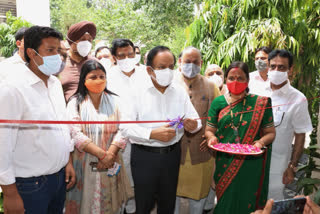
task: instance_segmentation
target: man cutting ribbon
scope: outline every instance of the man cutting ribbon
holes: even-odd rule
[[[168,118],[175,118],[185,116],[183,123],[184,128],[178,129],[171,128],[169,123],[147,124],[121,124],[120,126],[123,136],[128,137],[132,144],[131,159],[131,166],[135,190],[136,208],[136,213],[140,214],[150,213],[157,198],[157,205],[158,213],[172,214],[174,211],[181,153],[180,140],[185,131],[194,133],[201,129],[201,121],[193,119],[199,117],[191,102],[189,97],[182,87],[172,82],[175,62],[175,57],[167,47],[161,46],[157,46],[149,52],[147,60],[147,70],[150,77],[146,83],[136,86],[131,101],[126,106],[122,119],[126,121],[139,120],[165,120]]]

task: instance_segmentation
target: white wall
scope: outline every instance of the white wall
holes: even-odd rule
[[[19,18],[19,16],[35,25],[46,26],[50,26],[50,7],[49,0],[16,0],[17,11],[17,15]]]

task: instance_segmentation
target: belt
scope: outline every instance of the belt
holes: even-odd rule
[[[138,144],[133,144],[140,149],[150,152],[155,153],[162,154],[166,154],[172,151],[178,146],[180,146],[180,141],[178,141],[178,142],[172,145],[165,147],[156,147],[146,146]]]

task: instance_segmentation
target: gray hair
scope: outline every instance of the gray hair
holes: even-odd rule
[[[192,46],[189,46],[187,47],[182,51],[181,56],[182,57],[186,51],[192,50],[196,50],[199,54],[200,55],[200,59],[202,59],[202,54],[200,50]]]

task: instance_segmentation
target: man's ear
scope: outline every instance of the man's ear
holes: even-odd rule
[[[115,56],[113,54],[112,57],[114,61],[114,65],[117,65],[117,61]]]
[[[289,68],[288,75],[289,80],[292,80],[294,70],[294,66],[292,66]]]
[[[150,67],[152,66],[147,66],[146,69],[149,75],[151,75],[153,72],[152,68]]]
[[[27,48],[26,52],[29,58],[32,59],[33,59],[35,55],[36,55],[35,50],[34,50],[31,48]]]
[[[21,41],[19,40],[16,41],[16,45],[19,49],[21,45]]]

